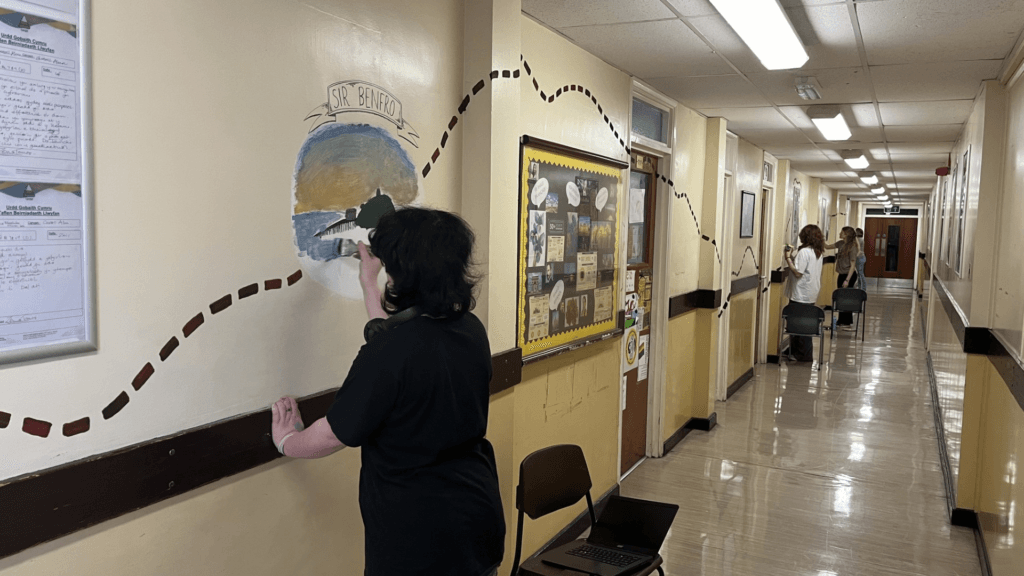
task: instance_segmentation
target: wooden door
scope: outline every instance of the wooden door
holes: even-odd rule
[[[913,279],[917,257],[916,251],[917,241],[917,218],[883,218],[866,218],[865,223],[865,252],[867,259],[864,272],[867,277]]]
[[[622,453],[620,474],[624,474],[646,455],[648,415],[648,369],[650,365],[651,335],[650,325],[654,271],[654,214],[658,158],[633,151],[631,155],[630,185],[627,198],[626,271],[626,301],[624,307],[626,315],[626,330],[624,346],[627,358],[626,369],[623,375],[625,390],[622,420],[621,453]]]

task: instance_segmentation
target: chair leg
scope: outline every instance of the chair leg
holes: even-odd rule
[[[824,340],[823,335],[819,338],[820,347],[819,345],[819,355],[818,370],[820,371],[822,367],[822,363],[824,344]]]
[[[658,565],[657,570],[660,576],[665,576],[665,574],[663,569],[660,565],[659,567]]]

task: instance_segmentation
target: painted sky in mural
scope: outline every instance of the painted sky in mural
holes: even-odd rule
[[[376,119],[374,113],[351,114],[360,110],[334,110],[325,105],[326,114],[313,113],[314,127],[300,149],[294,175],[292,220],[295,244],[302,267],[317,281],[334,292],[349,298],[361,299],[361,290],[358,283],[359,261],[353,258],[359,241],[368,242],[369,233],[381,215],[397,207],[414,203],[419,195],[418,175],[404,146],[391,134],[396,127]],[[341,118],[352,120],[349,124],[341,122]]]

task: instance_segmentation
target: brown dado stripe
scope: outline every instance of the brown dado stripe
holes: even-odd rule
[[[834,256],[825,256],[823,262],[825,264],[829,263],[833,263],[833,265],[836,261],[836,257]]]
[[[700,289],[690,292],[669,298],[669,317],[670,319],[690,311],[697,309],[707,309],[716,310],[721,306],[722,300],[722,290],[715,290]]]
[[[270,408],[132,446],[19,478],[0,482],[0,500],[3,504],[0,516],[0,558],[7,557],[39,544],[50,541],[264,464],[280,457],[270,438]],[[517,348],[492,356],[491,394],[506,389],[521,381],[521,350]],[[309,424],[326,414],[338,389],[330,389],[302,399],[298,402],[305,422]],[[89,427],[88,418],[65,425],[64,435],[78,434]],[[50,432],[50,423],[31,421],[32,433],[45,436]],[[120,410],[127,402],[127,395],[122,395],[103,411]],[[9,414],[0,411],[0,429],[9,424]]]
[[[935,290],[951,322],[965,353],[986,355],[1003,378],[1020,407],[1024,411],[1024,366],[1005,344],[1000,336],[988,328],[968,326],[940,280],[933,276],[933,284],[937,289]]]
[[[989,360],[993,365],[1009,388],[1021,409],[1024,410],[1024,366],[1016,355],[1012,353],[1000,336],[989,330],[987,342],[987,347],[984,352],[979,352],[987,355]]]
[[[490,384],[490,394],[493,395],[519,384],[522,380],[522,350],[519,348],[514,348],[507,351],[492,356],[492,378]]]
[[[756,289],[760,283],[757,275],[753,275],[747,277],[734,280],[731,283],[731,288],[730,293],[732,297],[744,292]]]

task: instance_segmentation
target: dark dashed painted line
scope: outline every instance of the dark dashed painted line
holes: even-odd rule
[[[185,324],[182,330],[185,338],[187,338],[199,328],[205,321],[204,317],[202,312],[200,312]]]
[[[224,310],[232,305],[232,297],[229,293],[209,305],[209,307],[212,314],[216,314]]]
[[[23,419],[23,425],[22,430],[27,434],[44,438],[48,437],[52,426],[50,422],[43,421],[28,417]]]
[[[155,369],[151,363],[148,362],[140,371],[132,381],[132,388],[137,391],[141,389],[141,388],[155,372]]]
[[[69,423],[65,423],[62,428],[62,432],[65,437],[71,437],[86,432],[90,429],[90,417],[85,417]]]
[[[160,351],[159,354],[161,361],[165,361],[173,352],[179,345],[178,337],[171,337],[170,339],[163,347]]]
[[[102,410],[103,419],[108,420],[117,414],[129,403],[130,399],[126,392],[122,391],[115,399]]]
[[[731,273],[733,277],[738,277],[742,271],[745,261],[747,253],[750,254],[756,270],[759,270],[759,266],[756,259],[752,246],[747,246],[742,257],[740,266],[738,270]]]
[[[27,434],[44,438],[49,436],[52,426],[50,422],[27,417],[23,419],[22,431]],[[62,425],[62,432],[65,437],[72,437],[91,430],[91,421],[88,416]],[[103,419],[108,420],[120,412],[131,401],[126,391],[122,391],[117,397],[102,410]],[[154,374],[155,369],[152,363],[147,362],[130,383],[135,391],[139,391]],[[205,320],[201,311],[183,327],[182,332],[187,339]],[[172,336],[159,352],[161,361],[165,361],[180,344],[177,337]],[[231,305],[231,295],[229,294],[210,305],[212,313],[216,313]],[[258,293],[258,282],[243,287],[238,291],[240,300]],[[7,429],[12,419],[12,414],[0,410],[0,429]],[[282,279],[271,279],[264,282],[265,290],[281,289]],[[302,278],[302,271],[298,270],[287,278],[288,285],[292,286]]]
[[[258,283],[253,283],[242,288],[238,292],[238,296],[239,300],[252,296],[257,294],[259,289]]]

